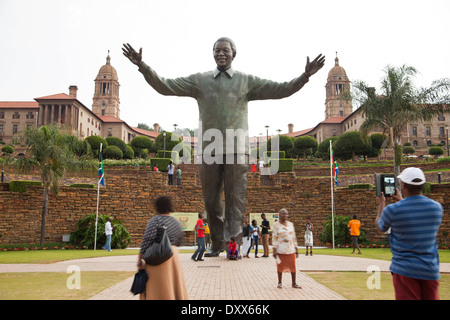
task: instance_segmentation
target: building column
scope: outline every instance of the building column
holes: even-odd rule
[[[58,124],[62,124],[62,106],[60,103],[58,106]]]

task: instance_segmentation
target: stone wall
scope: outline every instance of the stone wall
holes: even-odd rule
[[[174,208],[177,212],[204,212],[201,188],[196,170],[184,170],[182,187],[167,185],[167,175],[161,172],[155,173],[144,167],[129,168],[105,168],[106,187],[100,187],[100,201],[99,214],[105,214],[120,219],[128,230],[132,239],[131,247],[139,246],[146,225],[151,216],[155,214],[152,201],[159,195],[169,195],[173,198]],[[319,235],[322,231],[322,224],[331,213],[330,177],[296,177],[295,172],[278,174],[269,178],[270,183],[262,184],[260,173],[249,173],[246,213],[278,212],[282,208],[289,210],[290,218],[296,227],[299,245],[303,245],[303,226],[307,216],[311,216],[314,227],[315,245],[324,245],[319,242]],[[0,184],[0,244],[39,243],[43,191],[41,186],[29,186],[25,193],[8,192],[7,184]],[[58,195],[50,195],[49,212],[47,217],[46,242],[61,242],[62,235],[73,232],[77,221],[88,214],[96,212],[97,196],[97,189],[84,189],[62,186]],[[359,190],[337,189],[334,193],[335,214],[351,216],[355,213],[361,221],[368,237],[371,241],[384,240],[384,235],[378,232],[374,226],[377,209],[374,190]],[[444,205],[444,220],[441,230],[448,230],[450,226],[449,215],[450,184],[433,185],[431,197]],[[185,245],[192,245],[194,241],[193,232],[185,232]],[[96,183],[95,177],[90,183]],[[346,179],[342,177],[341,182]]]

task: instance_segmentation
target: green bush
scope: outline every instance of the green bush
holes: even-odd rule
[[[334,231],[335,245],[351,244],[352,242],[348,226],[348,224],[351,219],[349,216],[344,216],[334,215]],[[322,224],[323,228],[323,232],[319,236],[319,240],[324,243],[332,243],[332,217],[333,216],[329,215],[326,222]],[[365,232],[361,227],[360,231],[360,235],[359,240],[361,244],[367,241],[365,234]]]
[[[69,185],[69,187],[82,188],[95,188],[95,185],[94,184],[82,183],[76,183]]]
[[[415,153],[415,149],[413,147],[409,146],[404,146],[402,150],[403,154],[411,154]]]
[[[265,163],[268,163],[269,158],[278,159],[284,159],[285,157],[285,151],[265,151],[263,154],[263,159]]]
[[[271,166],[274,161],[278,161],[278,171],[273,173],[271,168],[271,173],[274,174],[278,172],[289,172],[293,171],[293,167],[294,159],[271,159],[269,163],[269,167],[272,168],[274,168]]]
[[[167,168],[169,164],[170,160],[171,161],[173,160],[169,158],[151,158],[150,161],[151,168],[153,168],[157,163],[159,171],[166,172],[168,171]]]
[[[350,184],[348,187],[348,189],[372,189],[376,187],[371,184],[367,183],[360,183],[356,184]]]
[[[133,159],[134,157],[134,151],[132,147],[128,145],[126,145],[126,150],[127,151],[123,152],[123,159]]]
[[[10,154],[14,153],[14,149],[13,147],[9,145],[6,145],[2,147],[1,151],[4,153]]]
[[[91,249],[94,249],[95,233],[95,224],[96,214],[92,213],[79,220],[76,225],[76,231],[71,234],[70,240],[71,244],[76,245],[85,246]],[[113,219],[111,225],[115,227],[111,239],[111,248],[119,249],[123,249],[127,247],[131,240],[129,233],[123,225],[121,221],[117,219]],[[106,215],[98,214],[97,235],[97,248],[101,248],[106,243],[105,226],[106,223],[110,217]]]
[[[429,152],[430,155],[441,155],[445,152],[444,151],[441,147],[430,147],[428,152]]]
[[[105,159],[116,159],[118,160],[123,158],[123,153],[119,147],[115,146],[109,146],[103,150],[103,154]]]
[[[450,157],[443,157],[445,158],[440,158],[436,160],[436,163],[449,163],[450,161]]]
[[[177,151],[170,151],[166,150],[165,153],[165,158],[171,158],[176,165],[179,161],[179,155]],[[164,150],[158,150],[157,153],[157,158],[164,158]]]
[[[9,184],[9,191],[16,192],[26,192],[26,186],[31,185],[42,185],[41,181],[10,181]]]
[[[98,153],[100,148],[100,144],[102,144],[102,150],[105,150],[106,147],[108,147],[108,143],[107,143],[106,139],[103,138],[99,136],[93,135],[92,136],[86,137],[84,141],[86,141],[90,144],[91,148],[91,149],[94,153],[94,156],[98,156]]]

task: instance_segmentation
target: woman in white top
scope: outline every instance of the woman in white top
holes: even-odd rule
[[[172,161],[170,161],[167,170],[168,168],[168,183],[169,185],[173,185],[174,166],[172,163]]]
[[[294,226],[292,222],[288,221],[288,211],[282,208],[279,212],[279,221],[276,222],[273,227],[272,239],[273,245],[273,255],[277,262],[278,284],[278,288],[282,289],[282,273],[287,272],[291,272],[292,282],[292,288],[302,289],[296,282],[296,267],[295,260],[298,256],[296,235]]]

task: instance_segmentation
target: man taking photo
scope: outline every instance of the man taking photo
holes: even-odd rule
[[[398,177],[401,182],[401,193],[397,189],[397,194],[393,196],[395,203],[386,206],[386,199],[383,193],[378,199],[379,205],[376,223],[380,231],[385,232],[391,227],[390,245],[392,253],[392,261],[390,269],[392,274],[396,300],[439,300],[438,289],[440,276],[439,271],[439,258],[437,240],[437,235],[443,216],[443,208],[441,204],[423,195],[423,188],[426,181],[425,176],[421,169],[412,167],[404,169]]]

